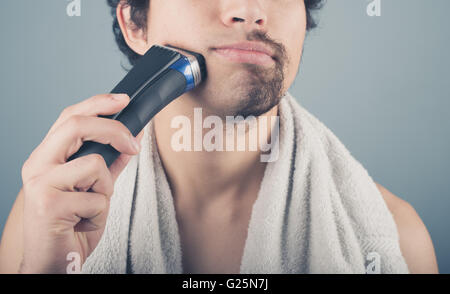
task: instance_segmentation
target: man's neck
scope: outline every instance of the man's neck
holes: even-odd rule
[[[261,161],[262,151],[258,143],[256,150],[249,148],[249,141],[254,134],[247,129],[244,135],[246,144],[243,151],[237,151],[237,143],[233,142],[235,147],[233,151],[227,151],[226,140],[231,137],[226,135],[228,125],[224,122],[223,126],[223,151],[207,151],[203,143],[206,133],[210,132],[212,128],[203,128],[203,123],[208,114],[204,114],[199,125],[198,120],[198,110],[201,106],[190,100],[175,100],[170,104],[154,118],[154,127],[158,151],[174,198],[181,203],[197,209],[201,207],[210,206],[214,203],[238,203],[245,200],[246,195],[257,192],[265,172],[266,162]],[[173,139],[175,133],[180,131],[180,125],[173,129],[172,124],[175,118],[184,117],[184,121],[189,122],[191,129],[191,151],[175,151]],[[272,117],[278,115],[278,106],[256,119],[257,130],[265,123],[262,134],[258,131],[257,142],[270,142],[271,131],[274,125]],[[201,135],[201,148],[194,147],[195,136]],[[243,140],[235,128],[234,137],[235,141]],[[200,127],[202,132],[195,132],[194,127]],[[197,116],[194,114],[197,107]]]

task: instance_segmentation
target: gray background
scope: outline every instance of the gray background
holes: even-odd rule
[[[382,16],[369,18],[366,13],[367,0],[329,1],[319,15],[320,26],[308,35],[300,72],[290,91],[307,109],[327,125],[366,168],[374,179],[395,194],[412,204],[428,228],[434,243],[441,273],[450,273],[450,240],[448,236],[450,173],[449,136],[450,118],[449,53],[450,0],[382,0]],[[115,45],[111,31],[111,19],[105,1],[82,0],[82,16],[69,18],[66,14],[67,0],[17,0],[2,2],[0,13],[1,42],[0,69],[1,98],[0,102],[1,150],[1,184],[4,188],[0,200],[0,229],[2,230],[14,200],[22,184],[20,173],[22,164],[43,138],[63,108],[97,94],[110,91],[124,74],[119,63],[125,61]]]

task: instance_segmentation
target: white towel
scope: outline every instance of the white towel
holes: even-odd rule
[[[279,137],[280,141],[278,161],[268,162],[257,199],[254,203],[239,273],[269,274],[290,273],[408,273],[408,268],[400,250],[398,234],[394,220],[374,182],[365,169],[350,153],[333,133],[314,116],[306,110],[287,92],[279,104],[280,126]],[[83,265],[81,273],[183,273],[182,251],[171,191],[156,148],[152,121],[146,126],[140,154],[134,156],[117,180],[104,233],[98,245]]]

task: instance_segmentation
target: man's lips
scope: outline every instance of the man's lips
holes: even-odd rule
[[[232,44],[213,48],[213,51],[220,56],[225,58],[232,62],[257,64],[264,65],[269,65],[274,63],[273,51],[262,43],[256,42],[244,42],[240,43]]]

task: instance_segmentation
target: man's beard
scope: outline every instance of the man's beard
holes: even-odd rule
[[[273,48],[275,53],[273,57],[276,66],[270,68],[266,68],[262,66],[254,64],[243,64],[251,77],[246,86],[245,84],[238,106],[234,108],[234,116],[242,116],[246,119],[249,115],[257,117],[271,110],[274,106],[278,105],[281,99],[285,94],[283,93],[284,75],[284,71],[289,61],[284,45],[273,40],[266,33],[258,31],[254,31],[247,36],[247,40],[252,41],[260,41],[269,45]]]
[[[285,95],[282,92],[284,79],[283,64],[278,62],[274,68],[266,69],[254,64],[245,64],[246,68],[251,75],[251,79],[245,87],[242,96],[240,96],[240,103],[234,109],[234,116],[242,116],[246,118],[249,116],[253,116],[257,117],[271,110],[274,106],[278,105],[281,99]]]

